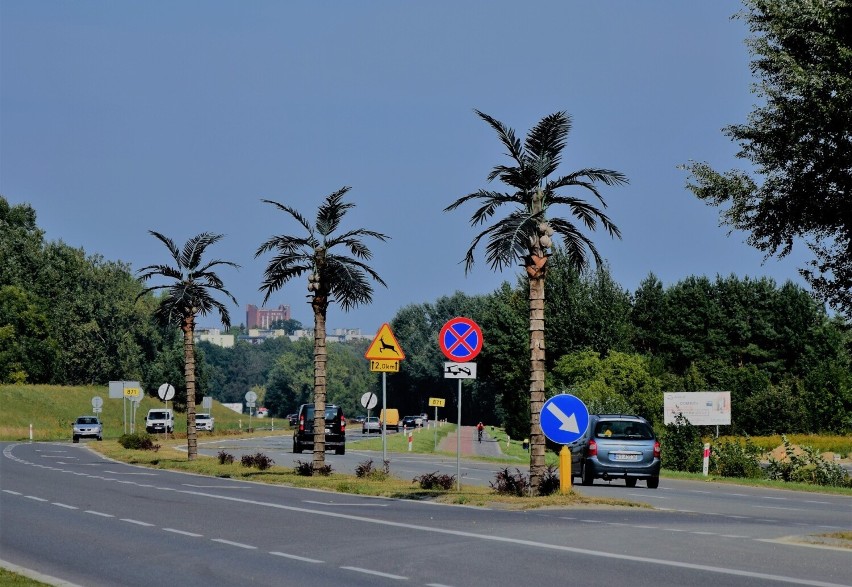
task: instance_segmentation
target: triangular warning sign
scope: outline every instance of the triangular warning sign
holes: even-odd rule
[[[389,325],[386,322],[381,328],[373,341],[365,353],[365,358],[369,360],[401,360],[405,358],[404,352],[392,332]]]

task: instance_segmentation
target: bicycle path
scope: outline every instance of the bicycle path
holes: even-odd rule
[[[461,432],[460,454],[463,456],[490,456],[497,457],[502,456],[499,440],[489,434],[487,426],[484,431],[482,443],[477,441],[477,434],[475,426],[463,426],[456,430]],[[439,451],[456,452],[457,446],[457,436],[456,432],[452,432],[442,439],[439,445]]]

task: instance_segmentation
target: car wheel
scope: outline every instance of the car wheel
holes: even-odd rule
[[[659,477],[652,477],[647,480],[647,487],[650,489],[657,489],[659,485]]]
[[[79,437],[75,435],[73,437],[73,443],[78,443],[79,441]]]
[[[581,483],[585,486],[589,486],[593,485],[594,477],[593,472],[589,471],[589,467],[587,465],[583,465],[581,477]]]
[[[336,455],[345,455],[345,447],[343,447],[336,449],[335,452]]]
[[[293,453],[297,453],[298,454],[302,453],[302,449],[301,445],[297,442],[294,441],[293,449]]]
[[[637,483],[637,479],[635,478],[629,478],[629,477],[625,479],[627,488],[628,487],[635,487]]]
[[[97,439],[97,441],[101,441],[103,440],[102,436],[98,436]]]

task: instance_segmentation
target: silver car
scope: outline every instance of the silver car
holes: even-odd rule
[[[638,480],[645,480],[649,489],[657,489],[659,484],[661,446],[649,422],[639,416],[623,415],[591,415],[588,427],[583,437],[570,445],[572,456],[572,475],[581,477],[582,485],[592,485],[595,479],[600,478],[606,481],[614,479],[624,479],[627,487],[635,487]]]
[[[96,440],[101,441],[103,437],[103,426],[97,417],[91,416],[83,416],[76,419],[72,426],[72,438],[74,443],[78,443],[80,438],[89,437],[95,438]]]
[[[380,422],[378,417],[367,417],[362,425],[362,434],[381,433],[381,427]]]

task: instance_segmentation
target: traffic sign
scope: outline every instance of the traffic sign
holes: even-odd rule
[[[540,418],[542,431],[547,438],[558,444],[569,444],[581,438],[585,433],[589,424],[589,412],[584,403],[578,398],[569,394],[561,394],[549,398],[543,405]]]
[[[476,363],[470,362],[461,363],[451,362],[444,362],[444,378],[465,379],[476,379]]]
[[[123,391],[123,395],[127,398],[132,399],[140,398],[142,393],[141,388],[137,387],[125,387]]]
[[[371,409],[375,407],[378,403],[378,399],[377,395],[371,392],[367,392],[362,395],[360,402],[363,407],[367,409]]]
[[[465,362],[473,360],[481,351],[483,340],[481,329],[473,320],[465,317],[457,317],[448,321],[443,327],[439,335],[439,345],[442,352],[450,361],[459,362]]]
[[[174,397],[175,393],[175,388],[171,384],[165,383],[158,388],[158,396],[161,400],[165,401],[169,401]]]
[[[258,396],[256,392],[252,391],[248,391],[245,395],[245,399],[247,403],[252,403],[256,401]]]
[[[98,396],[94,396],[91,401],[92,406],[94,409],[98,409],[102,407],[103,405],[103,400],[102,398]]]
[[[399,368],[400,360],[376,360],[370,359],[370,368],[371,372],[399,372]]]
[[[431,407],[445,407],[445,402],[447,401],[443,398],[434,398],[430,397],[428,401],[428,405]]]
[[[388,360],[399,361],[405,358],[404,352],[395,337],[388,324],[386,322],[380,329],[375,338],[365,353],[365,358],[369,360],[378,360],[376,361]]]

